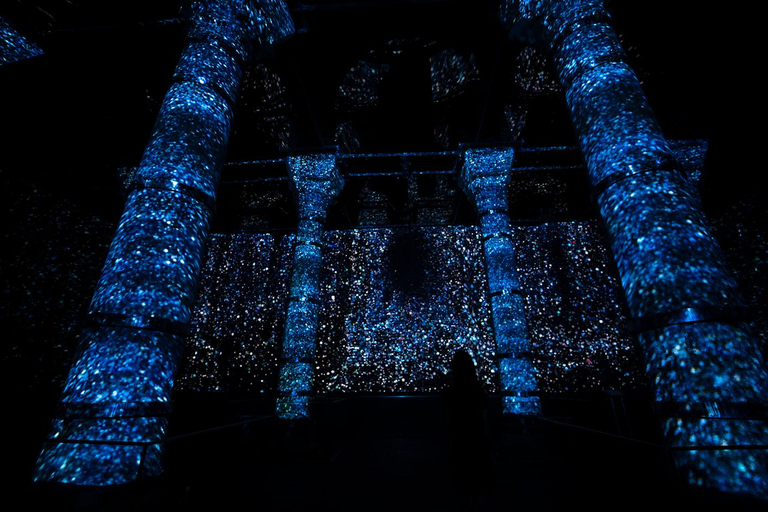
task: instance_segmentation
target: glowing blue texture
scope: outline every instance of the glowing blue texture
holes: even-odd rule
[[[134,181],[144,186],[163,188],[189,194],[196,194],[199,198],[212,202],[215,195],[220,170],[225,154],[233,112],[227,99],[210,88],[213,77],[185,74],[186,81],[173,84],[167,94],[155,124],[153,135],[146,149]],[[222,88],[225,92],[239,83],[241,73],[233,58],[221,49],[217,64],[230,72],[218,71],[217,75],[225,75],[227,82]],[[189,54],[190,48],[199,45],[190,45],[182,58],[177,75],[186,70],[185,65],[194,61],[198,54]]]
[[[715,488],[727,492],[758,495],[766,499],[768,484],[765,471],[768,466],[768,452],[763,448],[749,449],[750,445],[757,447],[766,443],[765,419],[731,418],[715,418],[673,418],[665,420],[662,425],[666,437],[671,447],[682,447],[683,449],[673,452],[675,460],[682,478],[692,484]],[[696,450],[689,447],[718,447],[718,449],[704,449]]]
[[[90,312],[94,314],[149,316],[185,324],[189,322],[199,273],[201,256],[208,231],[211,212],[202,202],[180,193],[158,189],[136,190],[130,194],[90,306]]]
[[[534,396],[525,397],[523,396],[502,396],[502,406],[505,414],[522,415],[540,414],[541,405],[538,397]]]
[[[82,485],[114,485],[161,472],[159,443],[164,437],[168,402],[181,353],[184,330],[189,326],[220,169],[224,159],[232,115],[232,105],[241,77],[240,62],[246,56],[256,23],[242,2],[225,0],[194,3],[189,42],[176,69],[175,82],[166,95],[119,224],[88,312],[96,326],[85,334],[62,393],[61,406],[65,411],[77,405],[77,417],[59,416],[39,460],[36,479]],[[150,442],[152,450],[143,448]]]
[[[115,444],[111,443],[96,444],[92,443],[62,442],[46,446],[36,467],[36,481],[54,481],[65,484],[86,485],[84,482],[106,485],[116,485],[129,482],[144,476],[156,475],[162,472],[162,445],[158,443]]]
[[[16,30],[4,19],[0,16],[0,66],[12,63],[43,55],[42,49],[24,37]]]
[[[321,247],[324,222],[328,206],[342,188],[343,183],[336,167],[335,156],[330,154],[290,156],[287,162],[289,175],[297,196],[299,220],[287,314],[282,352],[282,363],[278,386],[277,415],[283,418],[300,418],[308,416],[308,395],[313,390],[315,353],[320,309],[319,276],[322,265]]]
[[[99,327],[85,330],[78,351],[78,357],[72,367],[63,392],[62,404],[111,404],[166,403],[170,400],[173,378],[183,346],[182,337],[145,329]]]
[[[601,215],[612,236],[612,247],[632,315],[637,318],[655,314],[677,311],[686,308],[727,305],[740,306],[735,284],[724,265],[719,248],[711,235],[702,213],[695,206],[698,200],[690,194],[684,177],[676,171],[658,171],[638,174],[615,183],[598,199]]]
[[[320,394],[376,393],[432,393],[442,390],[454,350],[464,348],[473,355],[481,382],[489,393],[496,393],[500,386],[482,237],[478,227],[422,227],[411,229],[365,229],[323,232],[320,278],[320,303],[313,392]],[[644,389],[644,371],[628,329],[621,290],[603,233],[597,223],[565,223],[512,227],[538,391],[558,395],[605,389]],[[232,392],[277,392],[278,355],[282,344],[296,237],[292,233],[277,243],[269,234],[218,234],[210,238],[185,359],[176,389]]]
[[[685,324],[671,325],[664,328],[640,333],[639,338],[645,348],[648,371],[655,385],[654,390],[656,400],[683,403],[722,402],[761,403],[766,395],[764,363],[757,348],[745,353],[746,348],[754,347],[754,337],[747,325],[718,322],[701,322]]]
[[[54,481],[64,483],[105,485],[120,484],[138,478],[139,472],[146,477],[161,472],[161,442],[165,435],[174,375],[183,349],[183,338],[163,333],[131,328],[94,328],[83,331],[77,359],[69,374],[60,404],[64,413],[54,420],[49,437],[37,463],[35,479],[39,481]]]
[[[295,30],[285,0],[194,0],[189,4],[191,23],[188,38],[193,39],[213,37],[232,47],[240,56],[241,60],[245,60],[249,57],[248,46],[252,40],[259,45],[274,45],[293,34]]]
[[[331,202],[342,189],[343,183],[336,167],[335,156],[330,154],[315,154],[300,156],[290,156],[287,161],[289,177],[297,196],[299,222],[306,221],[314,221],[314,223],[299,226],[298,235],[300,241],[305,238],[314,242],[319,242],[319,238],[322,234],[322,224],[325,218],[327,209]]]
[[[733,312],[743,305],[717,245],[700,210],[699,205],[655,119],[635,74],[624,61],[619,39],[608,24],[601,0],[548,1],[544,26],[551,44],[555,63],[587,165],[597,203],[607,229],[629,307],[640,334],[657,401],[661,403],[696,404],[765,404],[768,376],[760,352],[745,324],[735,323]],[[725,452],[688,452],[676,458],[680,470],[690,483],[719,489],[768,496],[768,464],[755,465],[754,454],[740,450]],[[768,429],[753,428],[747,437],[731,421],[709,420],[703,430],[697,422],[669,420],[677,426],[667,431],[668,442],[694,448],[699,445],[719,445],[768,444]]]
[[[546,0],[501,0],[499,4],[499,18],[504,26],[509,27],[523,20],[533,20],[538,14],[542,5]]]
[[[531,347],[525,315],[524,300],[517,272],[512,230],[509,222],[507,193],[513,156],[513,149],[470,149],[465,152],[465,161],[460,178],[465,192],[474,201],[480,220],[488,279],[488,288],[492,299],[492,314],[495,333],[501,394],[505,397],[526,398],[521,401],[504,401],[505,407],[504,412],[511,414],[540,414],[540,406],[537,398],[531,395],[537,391],[536,374],[530,356]]]

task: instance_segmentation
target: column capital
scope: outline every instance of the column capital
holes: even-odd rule
[[[289,156],[286,161],[291,184],[296,194],[300,213],[299,218],[313,218],[324,215],[331,202],[343,188],[343,180],[336,166],[336,155],[331,153],[317,153],[313,154]]]
[[[510,170],[514,157],[514,150],[510,147],[492,147],[490,148],[475,148],[467,149],[464,154],[464,164],[460,170],[459,181],[461,187],[464,191],[474,202],[479,214],[484,215],[494,210],[502,209],[506,211],[506,189],[510,181]]]

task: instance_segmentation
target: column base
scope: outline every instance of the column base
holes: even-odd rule
[[[289,396],[278,396],[276,404],[276,413],[279,419],[304,419],[309,418],[309,396],[303,395],[291,395]]]
[[[690,487],[754,497],[768,500],[768,431],[765,418],[693,417],[666,418],[661,424],[680,479],[683,484]]]
[[[541,415],[541,405],[539,397],[533,396],[525,397],[511,396],[507,396],[502,399],[503,409],[502,411],[504,415]]]
[[[69,484],[80,486],[109,486],[126,484],[147,477],[157,476],[163,473],[162,461],[163,447],[161,443],[135,443],[115,444],[91,441],[63,442],[48,441],[38,459],[35,471],[34,482],[39,483]]]

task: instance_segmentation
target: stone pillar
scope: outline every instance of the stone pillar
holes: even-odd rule
[[[644,352],[658,412],[680,474],[691,484],[726,491],[768,496],[768,458],[764,448],[768,435],[765,420],[768,379],[763,359],[743,315],[744,304],[696,199],[671,151],[645,97],[637,77],[628,64],[601,0],[546,0],[541,3],[540,19],[566,98],[575,131],[588,168],[593,194],[607,229],[633,321]]]
[[[322,268],[322,237],[327,209],[342,188],[343,183],[336,167],[335,157],[332,153],[288,157],[288,170],[296,195],[298,205],[299,219],[281,359],[276,410],[278,416],[287,420],[309,417],[309,400],[313,390],[316,343],[320,308],[320,272]]]
[[[479,218],[488,278],[496,343],[496,355],[503,406],[503,413],[523,415],[541,414],[540,398],[535,394],[538,389],[531,354],[531,348],[524,308],[524,299],[517,273],[515,254],[508,212],[508,188],[514,151],[510,148],[467,149],[460,177],[461,185],[467,196],[473,200]]]
[[[81,485],[117,485],[162,472],[162,456],[174,376],[181,359],[217,189],[241,77],[241,65],[248,57],[253,40],[268,45],[294,30],[283,3],[234,0],[208,0],[191,3],[188,40],[139,167],[89,309],[89,326],[83,331],[76,357],[67,379],[49,437],[38,460],[34,480]]]

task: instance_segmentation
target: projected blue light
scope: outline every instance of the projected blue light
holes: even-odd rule
[[[94,328],[83,331],[77,359],[69,374],[60,404],[62,411],[54,421],[46,444],[37,464],[35,480],[86,485],[107,485],[124,483],[144,475],[156,474],[161,471],[161,442],[165,436],[173,379],[183,348],[183,338],[149,330],[129,328]]]
[[[0,66],[40,56],[44,53],[42,49],[22,35],[4,19],[0,16]]]
[[[349,393],[362,392],[407,393],[440,392],[445,385],[453,354],[459,347],[468,350],[477,362],[478,376],[488,392],[495,392],[498,386],[485,273],[479,231],[472,227],[451,228],[377,229],[327,232],[321,286],[323,308],[320,318],[320,341],[317,348],[317,388],[320,393]]]
[[[492,312],[499,370],[500,390],[503,397],[505,414],[537,414],[541,411],[538,398],[532,395],[537,391],[536,374],[530,355],[531,347],[525,315],[523,294],[517,273],[512,229],[509,222],[507,193],[513,156],[513,149],[470,149],[465,152],[465,160],[461,175],[462,185],[468,195],[474,202],[480,219]]]
[[[299,215],[299,223],[296,238],[291,282],[282,353],[282,366],[280,370],[276,410],[279,417],[287,419],[308,417],[308,395],[313,391],[315,355],[320,307],[319,273],[322,266],[322,255],[321,248],[324,222],[328,206],[344,186],[336,167],[335,155],[324,154],[289,157],[287,162],[289,175],[296,192]]]
[[[241,74],[240,64],[248,54],[252,39],[264,31],[263,9],[253,14],[251,2],[215,0],[193,3],[189,39],[160,112],[136,176],[88,313],[95,326],[85,334],[64,388],[60,404],[62,409],[37,464],[36,480],[85,485],[113,485],[162,472],[160,457],[172,385],[180,361],[183,336],[188,329],[221,167],[224,158]],[[275,1],[259,4],[271,8]]]
[[[674,454],[681,478],[692,484],[717,488],[723,491],[761,496],[765,498],[768,485],[765,472],[768,462],[768,456],[765,449],[759,447],[765,444],[765,419],[731,418],[672,418],[664,421],[662,427],[670,445],[674,448],[682,448]],[[690,447],[703,447],[699,451]]]
[[[668,145],[644,95],[638,79],[625,62],[619,41],[609,24],[601,0],[566,0],[548,2],[544,26],[551,43],[555,63],[588,170],[600,212],[611,238],[612,248],[629,306],[646,355],[648,371],[659,404],[677,404],[685,411],[693,404],[756,404],[765,405],[768,376],[759,350],[745,324],[735,322],[735,313],[743,304],[707,224],[698,207],[699,203]],[[694,449],[698,446],[735,446],[768,443],[767,429],[728,419],[686,419],[685,413],[670,411],[666,422],[668,443],[692,449],[675,453],[678,466],[690,483],[724,490],[768,496],[768,468],[764,456],[738,449],[717,452]]]
[[[517,23],[523,20],[531,20],[536,17],[543,4],[546,0],[501,0],[499,3],[499,18],[503,25],[508,28]]]
[[[207,234],[211,213],[205,204],[184,194],[160,189],[136,190],[130,194],[90,307],[91,314],[145,317],[149,311],[152,317],[181,324],[188,324],[200,268],[200,260]]]

